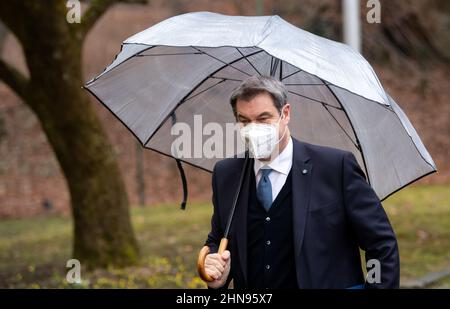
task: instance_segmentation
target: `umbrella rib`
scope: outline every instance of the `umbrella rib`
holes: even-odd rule
[[[201,50],[194,46],[192,46],[193,48],[197,50],[201,53],[206,55],[224,64],[226,65],[224,66],[228,66],[235,69],[236,70],[250,77],[251,75],[248,73],[240,69],[235,67],[224,61],[212,55]],[[243,60],[240,57],[238,61]]]
[[[271,77],[275,77],[276,70],[278,66],[279,62],[280,64],[280,59],[276,58],[272,56],[271,62],[270,75]]]
[[[120,52],[117,54],[116,55],[113,61],[98,75],[92,79],[87,82],[83,87],[84,88],[87,90],[89,89],[87,87],[97,80],[99,78],[105,74],[106,74],[106,70],[116,61],[120,53],[121,51],[122,53],[125,44],[123,44],[122,43]],[[115,66],[109,70],[107,71],[110,72],[116,68],[121,64],[125,63],[126,62],[132,58],[136,56],[136,54],[132,55],[123,60],[119,65]],[[148,46],[148,47],[141,51],[139,53],[153,49],[156,46]]]
[[[342,107],[342,109],[345,114],[346,115],[352,129],[357,142],[358,148],[360,151],[364,166],[368,183],[371,184],[371,182],[369,172],[366,161],[362,146],[359,140],[358,136],[349,116],[343,105],[341,104],[339,99],[332,89],[330,87],[324,80],[320,78],[320,79],[325,85],[333,96],[335,97],[336,101],[340,103]]]
[[[298,69],[298,71],[294,72],[290,74],[289,74],[281,79],[281,81],[291,76],[301,72],[304,71],[302,69]]]
[[[164,54],[166,53],[152,54],[138,54],[134,56],[139,57],[157,56],[164,56],[181,55],[188,55],[203,54],[200,52],[194,52],[190,53],[186,52],[187,53],[170,53]]]
[[[236,49],[242,56],[252,67],[259,75],[262,75],[256,68],[249,60],[239,49],[237,46]]]
[[[173,111],[179,107],[184,101],[187,98],[197,89],[208,79],[215,74],[220,71],[224,68],[231,65],[231,64],[236,62],[242,60],[242,58],[237,58],[229,63],[223,62],[225,61],[219,61],[225,64],[207,76],[182,98],[176,105],[168,114],[158,126],[150,136],[146,139],[144,143],[143,142],[144,148],[145,146],[149,141],[156,133],[162,126],[170,116]],[[262,49],[250,54],[252,55],[257,54],[261,52],[263,52],[263,50]]]
[[[286,84],[286,83],[283,85],[288,86],[324,86],[324,84],[310,83],[304,83],[296,84],[298,83],[290,84],[292,83]]]
[[[341,129],[346,135],[350,140],[355,147],[360,151],[361,151],[360,147],[359,147],[358,143],[356,143],[342,126],[340,123],[331,112],[328,107],[331,107],[338,110],[343,111],[343,109],[339,107],[334,106],[322,101],[311,98],[292,91],[287,91],[291,93],[310,100],[321,104],[327,111],[332,117]]]
[[[214,79],[220,79],[239,82],[243,82],[243,80],[237,79],[228,78],[224,77],[216,76],[212,76],[209,78]]]
[[[283,62],[281,59],[280,65],[279,80],[282,81],[283,67]]]
[[[351,137],[347,132],[336,118],[331,112],[327,106],[326,104],[322,104],[322,105],[335,121],[341,129],[349,139],[355,147],[357,149],[360,151],[361,151],[360,147]]]
[[[185,98],[182,102],[185,102],[192,99],[193,98],[203,93],[220,84],[226,80],[227,79],[222,79],[220,80],[216,83],[210,86],[196,94],[190,97]]]
[[[335,109],[342,110],[342,108],[341,107],[337,107],[327,103],[326,102],[315,99],[312,98],[298,93],[290,90],[288,90],[288,92],[293,94],[310,100],[320,104],[329,106]]]
[[[272,70],[274,57],[272,56],[271,55],[270,69],[271,70]]]

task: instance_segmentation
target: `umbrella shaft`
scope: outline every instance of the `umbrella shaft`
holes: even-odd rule
[[[231,225],[235,210],[236,206],[242,187],[245,176],[246,175],[249,163],[249,153],[250,152],[246,151],[245,156],[244,166],[240,175],[238,188],[236,192],[231,210],[226,227],[225,232],[223,237],[227,240],[229,233]]]

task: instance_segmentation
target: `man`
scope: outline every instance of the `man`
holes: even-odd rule
[[[248,145],[251,156],[251,172],[244,182],[235,212],[227,250],[221,255],[212,252],[205,258],[205,272],[215,279],[207,284],[211,288],[226,288],[233,278],[234,288],[399,288],[399,254],[395,235],[378,197],[368,183],[353,154],[346,151],[304,143],[291,137],[288,125],[290,118],[291,106],[287,102],[287,91],[282,83],[271,77],[255,76],[244,81],[231,95],[230,102],[236,118],[241,126],[240,133]],[[212,228],[205,243],[216,253],[228,218],[237,184],[244,162],[243,158],[224,159],[216,164],[212,178],[214,212],[212,218]],[[360,259],[360,248],[365,251],[366,261],[376,259],[374,265],[379,267],[379,280],[365,282]]]

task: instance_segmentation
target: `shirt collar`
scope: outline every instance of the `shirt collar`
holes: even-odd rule
[[[293,151],[293,147],[292,138],[289,138],[288,143],[283,151],[274,159],[268,164],[257,159],[254,160],[254,171],[256,176],[262,167],[266,168],[270,168],[278,172],[283,174],[288,175],[289,172],[292,166]]]

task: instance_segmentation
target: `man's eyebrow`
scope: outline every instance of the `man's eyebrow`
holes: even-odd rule
[[[273,115],[269,112],[264,112],[260,114],[256,117],[258,118],[269,117],[273,117]]]
[[[238,114],[237,117],[243,119],[248,120],[250,119],[245,116],[241,114]]]
[[[273,117],[273,116],[270,112],[264,111],[266,112],[263,112],[256,117],[256,119],[264,118],[267,117]],[[239,114],[238,113],[237,118],[246,120],[250,120],[249,118],[241,114]]]

